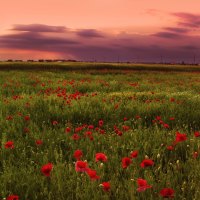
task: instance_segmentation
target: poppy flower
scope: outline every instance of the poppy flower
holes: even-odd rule
[[[75,140],[79,140],[80,138],[81,137],[77,134],[73,134],[72,139]]]
[[[36,140],[35,142],[37,146],[38,144],[38,146],[43,144],[43,141],[41,140]]]
[[[52,125],[58,125],[58,121],[54,120],[53,122],[52,120]]]
[[[173,146],[169,146],[166,148],[170,151],[171,151],[175,148]]]
[[[53,164],[52,163],[48,163],[48,164],[43,165],[41,169],[41,171],[43,174],[44,175],[48,177],[49,177],[53,167]]]
[[[10,114],[10,116],[8,116],[7,115],[6,120],[13,120],[13,118]]]
[[[153,160],[149,159],[144,159],[140,165],[142,168],[148,167],[154,165],[154,164]]]
[[[98,162],[98,161],[105,162],[107,161],[107,156],[103,153],[96,153],[95,157],[95,161]]]
[[[194,158],[196,159],[198,156],[198,152],[194,152],[193,155]]]
[[[6,200],[19,200],[19,196],[15,195],[11,195],[7,197]]]
[[[103,125],[103,120],[99,120],[99,127],[102,127]]]
[[[66,133],[69,133],[71,131],[70,127],[67,127],[65,130]]]
[[[90,178],[92,180],[96,180],[100,179],[100,176],[97,176],[97,172],[96,171],[89,168],[88,168],[86,172]]]
[[[165,123],[163,125],[164,128],[168,129],[169,127],[169,125]]]
[[[127,131],[131,128],[129,126],[123,125],[122,127],[124,131]]]
[[[128,167],[131,163],[131,159],[129,157],[126,157],[122,158],[122,168],[124,169]]]
[[[88,128],[89,129],[94,129],[94,126],[93,125],[89,125]]]
[[[12,141],[7,141],[5,144],[5,148],[8,149],[13,149],[14,147],[14,142]]]
[[[88,166],[87,162],[81,161],[77,161],[75,164],[75,170],[78,172],[86,172],[88,170]]]
[[[103,182],[101,185],[104,191],[108,192],[110,189],[110,182]]]
[[[182,134],[178,132],[176,132],[176,137],[175,141],[177,142],[181,142],[187,140],[187,135],[186,134]]]
[[[30,116],[26,115],[28,116],[24,116],[24,120],[27,121],[31,120],[30,119]]]
[[[138,155],[138,151],[132,151],[130,155],[131,158],[136,158]]]
[[[174,193],[175,193],[173,189],[169,188],[164,188],[160,191],[160,195],[164,198],[174,198]]]
[[[200,132],[196,131],[194,133],[195,138],[196,137],[200,137]]]
[[[145,191],[147,189],[153,187],[150,185],[148,185],[147,181],[144,179],[138,178],[137,180],[137,184],[138,186],[137,191],[140,192]]]
[[[77,150],[73,153],[75,154],[73,155],[76,159],[77,160],[81,160],[79,159],[83,156],[83,152],[81,150]]]

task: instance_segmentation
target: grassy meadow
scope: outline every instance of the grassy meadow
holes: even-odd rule
[[[168,66],[156,65],[104,64],[71,63],[67,64],[41,63],[0,63],[0,181],[0,199],[7,199],[34,200],[38,199],[61,200],[71,199],[80,200],[114,200],[118,199],[129,200],[153,200],[167,198],[173,198],[177,200],[200,200],[200,194],[200,155],[200,66]]]

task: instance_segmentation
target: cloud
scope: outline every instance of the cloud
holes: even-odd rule
[[[181,12],[177,12],[179,13],[173,13],[171,14],[179,18],[178,26],[179,25],[184,27],[193,28],[200,28],[200,15],[198,14],[193,14]]]
[[[68,59],[69,55],[75,59],[79,60],[116,61],[137,61],[156,62],[161,61],[161,56],[165,62],[185,60],[186,62],[193,61],[192,55],[196,52],[200,52],[200,43],[199,45],[200,36],[194,36],[189,34],[184,28],[168,27],[164,27],[163,30],[168,30],[149,35],[132,34],[122,33],[117,34],[105,32],[94,29],[72,29],[68,28],[66,32],[65,26],[59,32],[58,26],[39,25],[44,29],[31,25],[18,25],[13,28],[10,34],[0,35],[0,51],[6,50],[6,52],[15,52],[16,56],[23,58],[23,55],[17,54],[16,50],[29,52],[30,54],[29,59],[34,52],[40,52],[38,58],[46,57],[47,53],[59,55],[59,58]]]
[[[66,32],[67,30],[67,28],[63,26],[52,26],[41,24],[37,24],[23,25],[17,24],[19,25],[14,25],[14,27],[10,30],[17,31],[23,31],[38,32]]]
[[[176,33],[170,32],[166,32],[162,31],[164,32],[160,32],[153,34],[153,36],[160,37],[168,39],[177,39],[181,37],[183,35]]]
[[[163,28],[164,30],[176,33],[180,33],[184,34],[189,32],[190,30],[187,28],[171,27],[167,27]]]
[[[94,29],[82,29],[80,30],[79,30],[75,33],[78,35],[82,37],[89,38],[94,38],[92,37],[96,38],[101,37],[99,38],[104,37],[103,34],[102,34],[98,31]]]

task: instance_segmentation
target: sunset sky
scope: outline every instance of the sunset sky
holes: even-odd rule
[[[194,62],[194,56],[196,62],[200,62],[200,0],[98,0],[9,0],[1,1],[0,8],[0,60],[13,59],[74,59],[86,61],[119,61],[150,62],[179,62],[183,61],[188,62]]]

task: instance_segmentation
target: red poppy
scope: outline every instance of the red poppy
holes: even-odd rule
[[[126,117],[125,116],[123,120],[126,121],[129,119]]]
[[[171,151],[175,148],[173,146],[169,146],[166,148],[170,151]]]
[[[24,116],[24,120],[27,121],[31,120],[30,119],[30,116],[26,115],[28,116]]]
[[[88,166],[87,162],[81,161],[77,161],[75,164],[75,170],[78,172],[86,172],[88,170]]]
[[[131,128],[129,126],[123,125],[122,127],[124,131],[127,131]]]
[[[5,144],[5,148],[8,149],[13,149],[14,147],[14,142],[12,141],[7,141]]]
[[[81,137],[77,134],[73,134],[72,139],[75,140],[79,140],[80,138]]]
[[[65,130],[66,133],[69,133],[71,130],[68,126]]]
[[[169,188],[164,188],[160,191],[160,195],[164,198],[174,198],[174,193],[175,193],[173,189]]]
[[[15,195],[11,195],[7,197],[6,200],[19,200],[19,196]]]
[[[156,116],[156,120],[159,120],[157,121],[161,120],[161,116]]]
[[[96,162],[101,161],[102,162],[106,162],[107,160],[107,156],[103,153],[96,153],[95,158]]]
[[[145,191],[147,189],[153,187],[150,185],[148,185],[147,181],[144,179],[138,178],[137,180],[137,184],[138,186],[137,191],[140,192]]]
[[[187,140],[187,135],[186,134],[182,134],[178,132],[176,132],[176,137],[175,142],[181,142]]]
[[[96,171],[89,168],[88,168],[86,172],[90,178],[92,180],[96,180],[100,179],[100,176],[97,176],[97,172]]]
[[[73,153],[75,154],[73,155],[76,159],[77,160],[81,160],[79,159],[83,156],[83,152],[81,150],[77,150]]]
[[[102,186],[104,191],[108,192],[110,189],[110,182],[104,182],[100,185]]]
[[[10,114],[10,116],[8,116],[7,115],[6,120],[13,120],[13,118]]]
[[[193,155],[194,158],[196,159],[198,156],[198,152],[194,152]]]
[[[89,129],[94,129],[94,126],[93,125],[89,125],[88,128]]]
[[[172,121],[176,119],[173,117],[168,118]]]
[[[164,128],[168,129],[169,127],[169,125],[165,123],[163,125]]]
[[[132,158],[136,158],[138,155],[138,151],[133,151],[132,153],[131,151],[130,157]]]
[[[36,146],[37,144],[38,146],[43,144],[43,141],[41,140],[36,140],[35,144],[36,142]]]
[[[58,125],[58,121],[54,120],[53,122],[52,120],[52,125]]]
[[[44,175],[48,177],[49,177],[53,167],[53,164],[52,163],[48,163],[48,164],[43,165],[41,169],[41,171],[43,174]]]
[[[196,131],[194,133],[195,138],[196,137],[200,137],[200,132]]]
[[[129,157],[126,157],[122,158],[122,168],[124,169],[128,167],[131,163],[131,159]]]
[[[103,125],[103,120],[99,120],[99,127],[102,127]]]
[[[143,168],[154,165],[154,164],[153,160],[149,159],[144,159],[141,164],[140,166]]]

